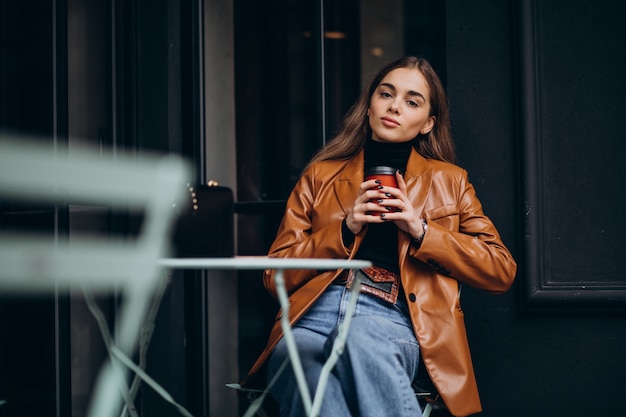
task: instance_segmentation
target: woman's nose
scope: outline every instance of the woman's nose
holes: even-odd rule
[[[388,111],[394,113],[398,113],[399,109],[398,102],[397,104],[396,100],[392,100],[389,105]]]

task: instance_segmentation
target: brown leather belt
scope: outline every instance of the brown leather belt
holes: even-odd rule
[[[393,304],[395,304],[398,298],[399,290],[401,283],[399,275],[380,267],[373,266],[371,267],[355,270],[344,271],[332,284],[344,285],[349,289],[354,280],[355,274],[359,274],[359,278],[361,282],[361,292],[370,294]]]

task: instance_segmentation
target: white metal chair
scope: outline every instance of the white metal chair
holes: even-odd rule
[[[122,306],[117,318],[115,337],[110,336],[103,320],[99,322],[109,353],[109,359],[102,368],[92,396],[89,412],[90,417],[111,417],[120,411],[122,398],[131,403],[126,379],[129,368],[136,372],[142,372],[128,359],[137,347],[141,328],[149,312],[153,296],[163,281],[162,268],[157,261],[168,254],[168,239],[176,212],[172,208],[172,202],[184,201],[185,185],[191,173],[186,163],[181,158],[150,155],[123,156],[86,148],[56,149],[39,143],[0,137],[0,197],[12,201],[29,201],[47,204],[82,204],[121,210],[132,209],[143,213],[142,225],[137,238],[102,236],[73,236],[69,239],[20,233],[0,233],[0,291],[20,294],[49,292],[55,290],[83,289],[88,302],[93,293],[110,293],[113,289],[121,294]]]

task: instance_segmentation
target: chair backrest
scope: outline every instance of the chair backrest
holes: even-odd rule
[[[72,204],[89,205],[116,210],[132,210],[142,213],[142,222],[138,234],[132,237],[112,237],[109,233],[72,236],[65,238],[43,235],[0,231],[0,292],[35,293],[60,289],[81,288],[89,293],[117,291],[121,296],[122,304],[116,323],[115,348],[129,357],[137,345],[142,325],[150,306],[150,301],[162,276],[159,258],[169,255],[169,239],[177,211],[172,206],[186,201],[186,184],[192,175],[188,166],[181,158],[142,154],[131,156],[118,155],[89,148],[60,148],[23,140],[17,141],[0,137],[0,199],[6,201],[30,201],[35,203],[67,205]],[[90,411],[91,416],[111,416],[118,415],[125,382],[119,366],[109,361],[102,369],[94,391]]]
[[[0,199],[57,204],[86,204],[123,210],[130,209],[143,211],[142,226],[136,238],[101,236],[76,236],[69,239],[27,234],[0,233],[0,289],[4,291],[33,292],[79,284],[95,290],[106,290],[134,285],[144,285],[158,271],[157,259],[167,253],[169,236],[174,218],[173,202],[185,201],[186,183],[190,173],[188,167],[181,159],[154,155],[128,156],[116,156],[87,148],[53,151],[51,147],[31,142],[18,142],[0,139]]]

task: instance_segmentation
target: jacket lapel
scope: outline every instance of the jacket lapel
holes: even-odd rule
[[[407,188],[407,196],[412,203],[415,210],[419,213],[423,213],[424,207],[431,189],[433,171],[427,159],[425,158],[414,149],[412,149],[404,176],[404,178]],[[398,242],[400,258],[399,261],[401,266],[403,264],[408,251],[411,240],[410,236],[405,233],[398,233]]]
[[[351,160],[347,164],[334,183],[335,191],[336,195],[343,210],[346,216],[351,209],[358,194],[360,185],[363,182],[364,176],[363,168],[364,164],[364,153],[362,151]]]

